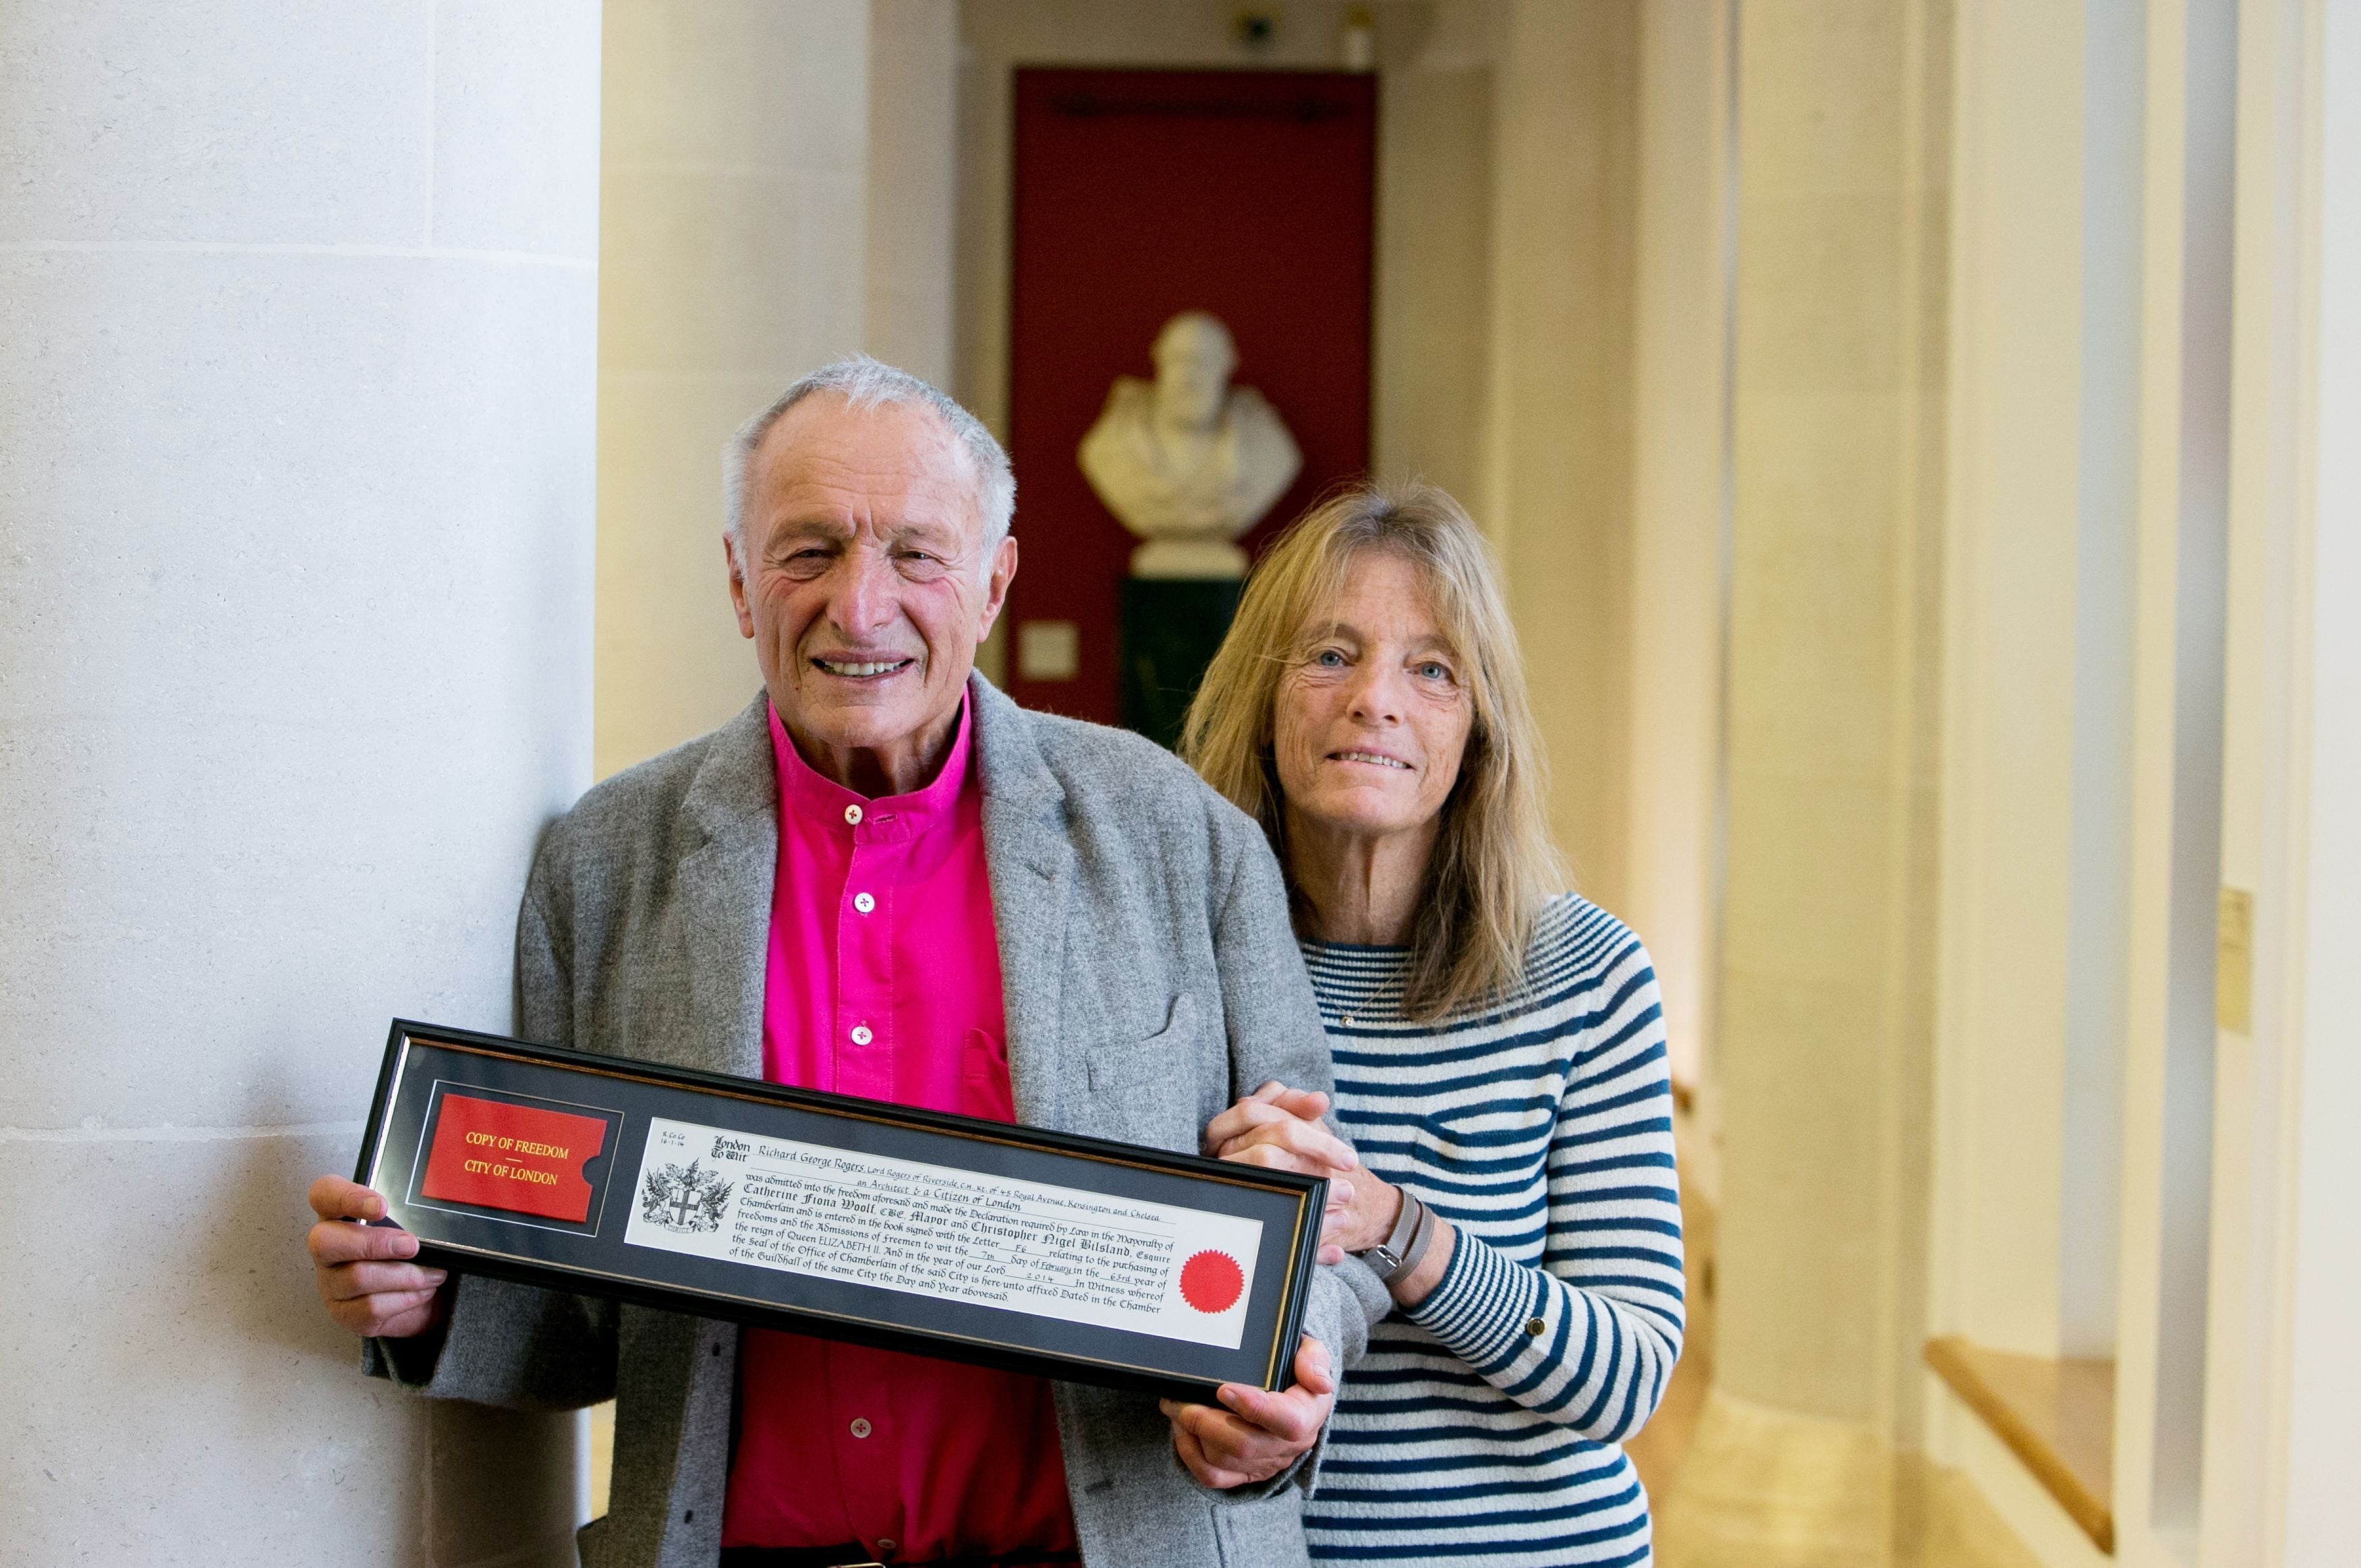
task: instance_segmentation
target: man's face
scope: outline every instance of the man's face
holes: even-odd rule
[[[1228,379],[1235,365],[1227,345],[1211,330],[1187,322],[1168,328],[1154,346],[1158,414],[1167,422],[1194,428],[1208,428],[1217,422],[1224,404]]]
[[[1016,543],[1004,538],[985,568],[976,474],[964,450],[932,411],[913,404],[890,404],[855,411],[840,394],[818,393],[796,404],[774,425],[754,455],[745,500],[744,571],[733,558],[730,586],[741,634],[754,641],[766,689],[785,727],[814,767],[864,793],[898,793],[926,783],[950,732],[977,645],[995,620],[1016,565]]]

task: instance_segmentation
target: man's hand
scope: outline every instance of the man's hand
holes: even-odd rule
[[[1336,1386],[1324,1346],[1308,1335],[1301,1339],[1295,1363],[1296,1386],[1279,1393],[1235,1383],[1224,1384],[1216,1392],[1224,1409],[1164,1399],[1159,1407],[1171,1421],[1176,1453],[1191,1475],[1207,1486],[1224,1490],[1278,1475],[1313,1445],[1331,1411]]]
[[[384,1199],[375,1191],[337,1177],[323,1176],[310,1189],[309,1201],[319,1221],[307,1233],[307,1250],[314,1266],[316,1286],[332,1319],[349,1331],[367,1337],[405,1338],[439,1327],[448,1313],[445,1271],[401,1261],[415,1256],[420,1245],[415,1237],[399,1228],[355,1223],[383,1219],[388,1212]]]

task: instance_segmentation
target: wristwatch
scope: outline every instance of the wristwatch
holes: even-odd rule
[[[1431,1245],[1437,1228],[1437,1219],[1433,1211],[1406,1188],[1401,1190],[1401,1205],[1391,1231],[1384,1242],[1357,1255],[1384,1282],[1414,1271]]]

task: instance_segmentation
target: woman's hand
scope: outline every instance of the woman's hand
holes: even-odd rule
[[[1402,1202],[1400,1191],[1362,1167],[1353,1147],[1319,1121],[1329,1106],[1327,1094],[1296,1090],[1272,1080],[1215,1117],[1205,1130],[1204,1149],[1213,1157],[1325,1177],[1330,1182],[1319,1263],[1339,1263],[1345,1252],[1365,1250],[1386,1239]]]
[[[1329,1096],[1318,1091],[1297,1091],[1272,1080],[1214,1117],[1204,1131],[1203,1151],[1211,1157],[1323,1176],[1358,1169],[1359,1161],[1350,1144],[1326,1127],[1320,1119],[1329,1108]]]
[[[1323,1225],[1320,1262],[1339,1262],[1345,1252],[1358,1253],[1378,1245],[1389,1234],[1400,1213],[1403,1200],[1402,1191],[1365,1168],[1355,1171],[1348,1179],[1330,1178],[1329,1205]]]

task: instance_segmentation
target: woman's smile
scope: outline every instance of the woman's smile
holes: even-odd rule
[[[1351,764],[1372,766],[1388,770],[1409,771],[1412,764],[1398,758],[1375,751],[1361,750],[1348,750],[1330,752],[1328,761]]]

